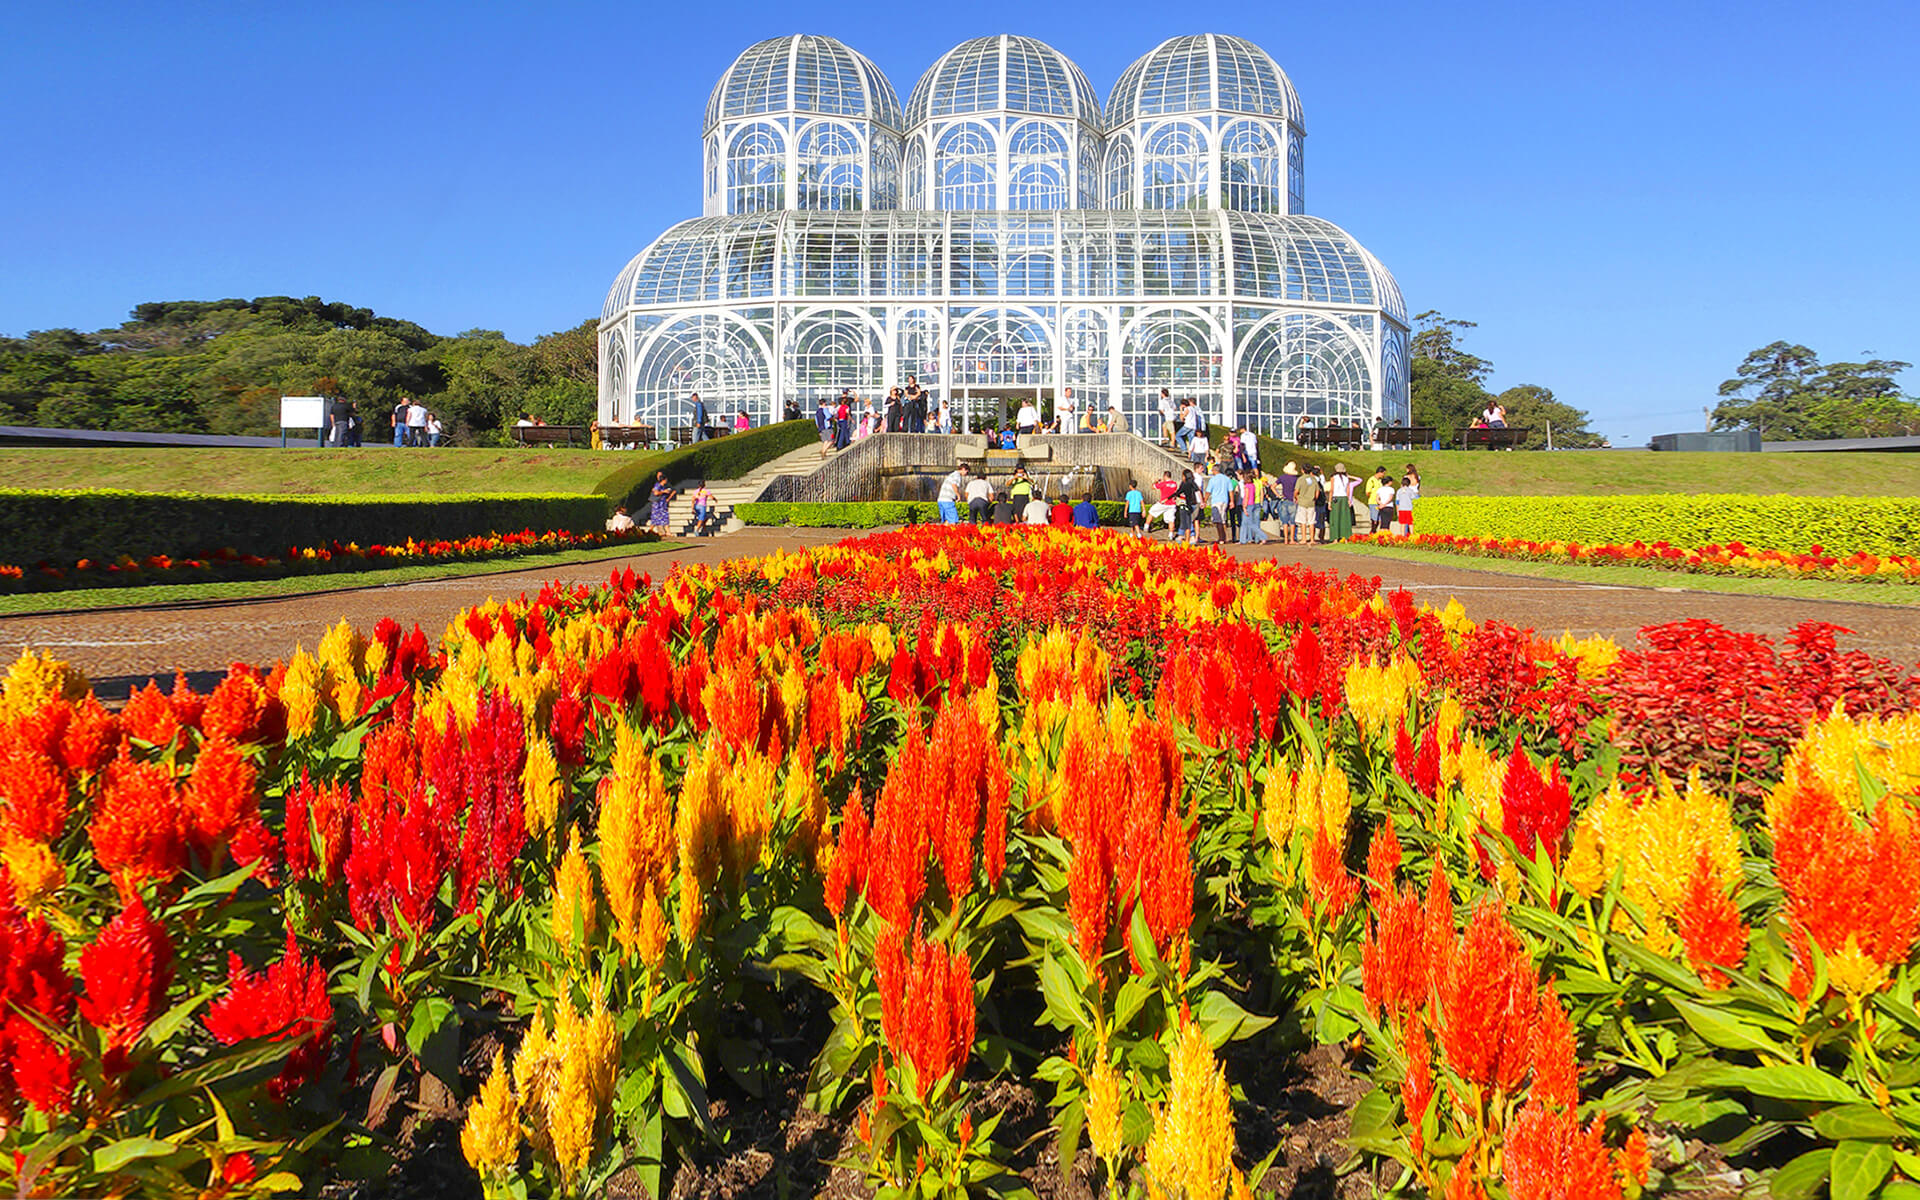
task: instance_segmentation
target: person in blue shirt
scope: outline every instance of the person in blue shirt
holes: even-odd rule
[[[1130,487],[1125,497],[1128,525],[1133,538],[1138,539],[1142,537],[1145,524],[1145,505],[1144,496],[1136,480]]]
[[[1073,509],[1073,518],[1075,526],[1090,529],[1098,527],[1098,515],[1097,510],[1089,495],[1083,494]]]
[[[1228,539],[1227,511],[1230,503],[1233,486],[1231,479],[1217,466],[1206,482],[1207,497],[1211,511],[1211,519],[1216,531],[1216,544],[1223,543]]]
[[[1009,426],[1001,432],[999,444],[1001,449],[1008,450],[1013,450],[1017,448],[1017,433],[1013,426]]]

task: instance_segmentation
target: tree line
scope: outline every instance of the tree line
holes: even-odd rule
[[[1589,413],[1557,400],[1551,388],[1536,384],[1520,384],[1495,393],[1486,386],[1493,373],[1493,363],[1464,349],[1464,333],[1478,326],[1475,322],[1448,318],[1431,309],[1416,316],[1416,328],[1411,344],[1409,391],[1414,424],[1434,427],[1443,445],[1457,446],[1460,429],[1470,428],[1492,402],[1505,408],[1507,427],[1528,430],[1524,447],[1538,449],[1547,446],[1549,429],[1554,447],[1587,448],[1601,445],[1605,439],[1588,428]]]
[[[1765,440],[1784,441],[1920,434],[1920,403],[1901,394],[1895,380],[1911,363],[1869,358],[1864,361],[1821,363],[1815,352],[1802,345],[1777,341],[1751,352],[1731,377],[1719,386],[1720,401],[1709,414],[1715,430],[1757,429]]]
[[[0,337],[0,424],[153,432],[270,435],[277,433],[281,395],[341,395],[357,403],[371,436],[384,429],[385,416],[402,396],[421,396],[459,442],[487,444],[504,440],[503,432],[523,411],[550,423],[587,424],[597,409],[597,320],[519,344],[497,331],[475,329],[453,336],[435,335],[417,324],[316,297],[274,297],[143,303],[118,327],[86,333],[71,329],[35,331],[22,338]]]

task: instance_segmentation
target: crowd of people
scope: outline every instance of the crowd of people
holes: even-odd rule
[[[401,395],[390,413],[392,445],[396,447],[438,447],[445,439],[444,427],[439,417],[424,406],[418,398]],[[362,447],[364,443],[364,424],[357,403],[338,395],[325,398],[323,439],[326,446],[346,448]]]
[[[1024,469],[1017,470],[1004,487],[997,489],[986,477],[975,474],[969,464],[962,464],[942,480],[936,499],[943,524],[959,524],[965,518],[974,524],[1025,525],[1094,528],[1099,524],[1098,512],[1090,494],[1083,493],[1071,500],[1064,495],[1050,503]]]

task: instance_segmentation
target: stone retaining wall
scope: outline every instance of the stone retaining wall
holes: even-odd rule
[[[944,475],[957,465],[956,448],[981,445],[980,437],[964,435],[886,433],[870,436],[831,456],[810,474],[776,476],[757,499],[773,502],[842,502],[881,498],[882,481],[886,476],[919,474]],[[1086,473],[1098,468],[1110,479],[1123,472],[1145,488],[1164,470],[1176,470],[1186,464],[1170,452],[1131,434],[1031,435],[1020,439],[1021,449],[1048,451],[1025,461],[1030,470],[1057,476],[1074,469]],[[989,477],[1009,475],[1022,460],[996,453],[985,460]]]

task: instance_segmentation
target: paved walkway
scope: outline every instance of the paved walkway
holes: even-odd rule
[[[844,530],[752,530],[710,540],[676,543],[673,549],[633,559],[606,559],[574,566],[216,605],[0,618],[0,665],[11,661],[26,646],[51,652],[88,672],[105,698],[122,697],[150,677],[185,670],[196,686],[205,687],[235,660],[268,663],[288,655],[296,645],[314,646],[324,629],[343,618],[365,630],[387,615],[436,637],[459,610],[472,604],[536,591],[549,579],[597,584],[625,565],[661,578],[677,563],[710,562],[838,541]],[[1237,557],[1264,557],[1379,578],[1385,588],[1403,587],[1436,606],[1457,597],[1475,619],[1495,618],[1550,633],[1601,634],[1627,644],[1645,626],[1702,615],[1731,628],[1779,636],[1803,620],[1829,621],[1857,632],[1842,642],[1910,664],[1920,652],[1920,607],[1823,602],[1591,584],[1515,576],[1468,568],[1389,560],[1324,547],[1228,546]]]

